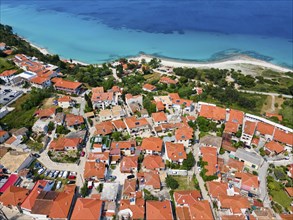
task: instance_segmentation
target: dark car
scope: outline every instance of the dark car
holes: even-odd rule
[[[131,179],[135,177],[134,175],[129,175],[128,174],[127,179]]]
[[[9,97],[14,98],[14,95],[9,95]]]
[[[7,98],[2,99],[5,101],[9,101],[9,99]]]
[[[5,89],[4,92],[8,93],[12,91],[11,89]]]
[[[31,155],[37,158],[40,158],[40,155],[36,153],[34,153]]]
[[[69,180],[71,181],[67,181],[67,184],[75,184],[76,182],[77,181]]]

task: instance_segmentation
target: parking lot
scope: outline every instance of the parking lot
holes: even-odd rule
[[[22,91],[17,91],[9,89],[1,88],[0,89],[0,105],[6,105],[20,97],[23,93]]]

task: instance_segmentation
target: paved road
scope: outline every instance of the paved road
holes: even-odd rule
[[[278,96],[280,95],[284,97],[285,98],[291,98],[292,100],[293,96],[289,95],[275,93],[261,92],[257,91],[243,90],[239,90],[237,91],[242,92],[254,94],[259,94],[273,96]]]
[[[270,202],[267,190],[267,183],[266,179],[267,175],[267,171],[269,167],[269,163],[267,163],[266,160],[260,168],[259,171],[260,189],[260,199],[262,200],[265,207],[270,207]]]
[[[122,79],[117,76],[117,72],[115,68],[109,68],[111,69],[113,73],[113,77],[119,82],[122,82]]]

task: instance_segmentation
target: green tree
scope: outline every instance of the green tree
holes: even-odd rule
[[[115,141],[119,141],[122,140],[123,137],[121,132],[116,132],[118,131],[114,132],[113,132],[111,136],[113,140],[114,139]]]
[[[49,132],[53,131],[55,127],[54,122],[50,121],[48,125],[48,132]]]
[[[88,194],[88,188],[87,183],[88,183],[86,180],[85,182],[80,190],[80,192],[82,196],[82,197],[86,197]]]
[[[195,160],[193,155],[192,152],[189,152],[187,155],[187,159],[184,160],[182,166],[184,169],[189,170],[195,165]]]
[[[174,190],[175,188],[176,190],[179,186],[179,185],[178,181],[171,176],[168,175],[166,178],[166,183],[167,187],[168,187]]]

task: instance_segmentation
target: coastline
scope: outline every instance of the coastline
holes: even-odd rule
[[[37,49],[42,53],[45,55],[54,55],[51,53],[45,48],[38,46],[35,44],[34,44],[27,39],[23,37],[19,36],[20,38],[30,44],[30,46],[31,46]],[[84,66],[90,65],[90,64],[76,60],[72,59],[72,63],[75,64],[85,65]],[[63,60],[67,60],[66,58],[64,59],[61,57],[59,57]]]
[[[150,55],[142,54],[135,57],[131,57],[127,59],[140,60],[144,59],[148,62],[149,61],[153,58],[157,58],[161,60],[161,63],[165,66],[175,67],[202,68],[218,68],[222,69],[229,68],[238,68],[243,64],[252,65],[264,68],[272,69],[281,72],[293,72],[293,70],[288,68],[284,67],[274,64],[258,59],[245,55],[240,55],[232,57],[231,58],[217,61],[207,62],[199,62],[185,61],[177,59],[166,58],[162,58]]]
[[[235,68],[242,69],[241,65],[251,65],[263,68],[267,68],[281,72],[293,72],[293,70],[288,68],[284,67],[271,63],[258,59],[245,55],[238,55],[227,59],[216,61],[206,62],[186,61],[178,59],[166,58],[150,55],[144,54],[140,54],[137,56],[131,56],[126,58],[129,60],[140,60],[144,59],[148,62],[153,58],[157,58],[161,60],[161,63],[165,66],[176,67],[199,68],[211,68],[228,69]],[[37,45],[22,37],[19,37],[29,43],[33,47],[37,49],[45,55],[53,55],[45,48]],[[91,64],[86,63],[81,61],[75,60],[72,59],[72,63],[86,66]],[[64,58],[63,60],[68,60],[68,58]],[[99,65],[101,64],[96,64]]]

